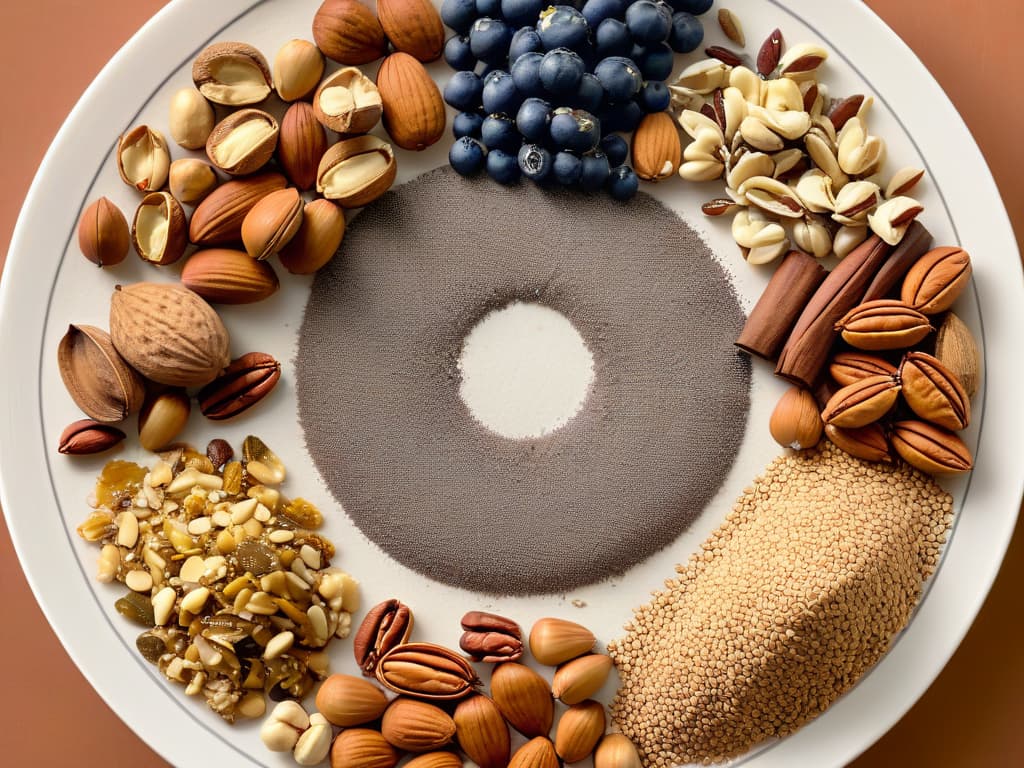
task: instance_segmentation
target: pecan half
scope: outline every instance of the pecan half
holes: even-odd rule
[[[376,676],[379,682],[396,693],[429,700],[452,700],[464,697],[480,685],[480,681],[467,660],[451,649],[431,643],[411,643],[397,646],[385,654],[377,663]]]
[[[920,258],[907,272],[901,290],[901,298],[908,304],[925,314],[935,314],[949,309],[965,288],[971,277],[972,269],[969,254],[961,248],[952,246],[933,249]]]
[[[413,615],[409,608],[396,599],[389,599],[370,609],[356,633],[353,640],[353,649],[356,661],[365,676],[374,676],[380,659],[390,651],[406,642],[413,627]]]
[[[477,611],[470,611],[462,618],[461,625],[465,631],[460,640],[460,648],[478,662],[495,663],[517,660],[522,657],[524,651],[519,624],[499,615]]]
[[[856,306],[836,323],[835,329],[841,332],[843,340],[856,348],[869,351],[876,351],[908,348],[920,342],[934,329],[925,315],[904,302],[884,299],[864,303]]]
[[[833,425],[826,425],[825,430],[826,437],[843,451],[854,457],[873,462],[892,462],[892,456],[884,427],[878,423],[873,423],[859,428],[844,428]]]
[[[210,420],[223,420],[235,416],[256,404],[272,390],[280,377],[280,363],[266,353],[252,352],[244,355],[230,363],[223,373],[200,390],[197,397],[201,412]]]
[[[886,414],[896,402],[901,388],[896,377],[889,375],[869,376],[841,389],[831,397],[822,413],[822,420],[827,424],[848,428],[862,427],[876,421]]]
[[[860,352],[846,351],[838,353],[834,356],[829,366],[829,373],[833,380],[841,386],[847,386],[869,376],[886,375],[891,376],[897,374],[897,368],[886,360],[880,357]]]
[[[952,432],[926,422],[909,420],[895,423],[892,428],[891,439],[894,449],[907,462],[918,469],[931,474],[948,474],[968,471],[972,468],[973,462],[970,450],[962,440]]]
[[[963,386],[956,376],[934,356],[921,352],[908,352],[902,360],[899,373],[903,389],[902,394],[908,406],[921,418],[951,430],[964,429],[970,422],[970,400]]]

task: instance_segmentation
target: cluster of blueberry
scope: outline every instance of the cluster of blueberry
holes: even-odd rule
[[[615,199],[626,200],[636,193],[639,179],[626,164],[629,146],[619,133],[633,132],[645,115],[669,108],[670,94],[664,81],[672,73],[674,54],[694,51],[703,40],[703,27],[697,16],[709,10],[714,0],[580,0],[574,5],[548,6],[547,0],[443,0],[441,18],[456,34],[445,43],[444,59],[456,71],[444,89],[444,100],[459,112],[452,124],[456,140],[449,153],[450,166],[465,176],[484,170],[498,183],[513,184],[523,175],[537,182],[551,181],[593,192],[606,188]]]

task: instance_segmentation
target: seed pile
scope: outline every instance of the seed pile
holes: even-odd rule
[[[637,609],[624,637],[608,646],[621,675],[621,686],[612,708],[614,722],[638,745],[646,766],[717,762],[740,754],[765,739],[788,734],[827,708],[882,656],[906,623],[921,594],[922,584],[935,569],[952,514],[952,498],[929,478],[906,465],[873,465],[851,457],[826,442],[816,451],[777,458],[738,501],[724,523],[647,605]]]

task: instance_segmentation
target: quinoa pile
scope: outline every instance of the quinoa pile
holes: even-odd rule
[[[611,712],[616,725],[637,744],[646,766],[717,762],[739,755],[765,739],[786,735],[822,712],[884,654],[918,602],[923,584],[935,568],[952,516],[952,498],[929,477],[903,464],[894,466],[865,463],[826,443],[812,451],[777,458],[741,497],[725,521],[651,601],[637,610],[623,637],[608,646],[620,672],[621,684]]]

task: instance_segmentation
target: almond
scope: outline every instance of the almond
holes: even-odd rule
[[[940,247],[926,253],[907,271],[901,290],[901,300],[926,315],[936,314],[949,309],[966,287],[971,277],[972,269],[969,254],[960,247]]]
[[[218,248],[196,251],[186,262],[181,275],[182,284],[209,302],[224,304],[244,304],[263,300],[278,290],[279,283],[275,273],[269,264],[255,260],[246,253],[238,250]]]
[[[260,199],[271,192],[286,187],[286,178],[279,173],[266,173],[247,178],[229,181],[219,186],[203,200],[193,213],[190,223],[189,240],[198,245],[211,245],[228,243],[241,240],[241,226],[246,215]]]
[[[410,760],[405,764],[405,768],[463,768],[463,761],[461,756],[454,752],[448,751],[436,751],[418,755]]]
[[[384,59],[377,74],[377,85],[382,99],[384,127],[394,142],[400,147],[410,150],[422,150],[438,141],[444,132],[446,124],[445,106],[439,89],[421,63],[410,54],[397,52]]]
[[[613,666],[611,658],[604,654],[590,654],[578,658],[564,664],[557,669],[553,679],[551,689],[554,696],[570,706],[581,702],[597,693],[604,685]]]
[[[444,27],[438,11],[430,0],[378,0],[376,7],[380,24],[385,34],[396,50],[407,53],[424,63],[436,60],[441,56],[445,40]]]
[[[358,0],[325,0],[314,16],[312,27],[313,37],[318,47],[328,58],[345,65],[361,65],[371,62],[384,55],[387,49],[387,41],[382,28],[373,12]]]
[[[123,261],[127,254],[129,246],[129,229],[124,215],[119,208],[106,197],[101,197],[89,205],[82,214],[78,227],[78,239],[80,250],[88,260],[101,267],[115,265]]]
[[[510,724],[527,737],[546,736],[550,731],[553,720],[553,699],[547,681],[531,668],[516,662],[498,664],[494,669],[491,681],[491,689],[494,702],[504,717]]]
[[[555,739],[555,750],[565,763],[573,763],[583,760],[591,754],[604,733],[606,722],[603,704],[592,700],[587,700],[570,707],[560,718]]]
[[[111,338],[114,346],[123,358],[138,371],[155,382],[176,386],[200,386],[212,380],[229,362],[229,339],[227,331],[217,313],[201,297],[184,286],[143,282],[125,286],[116,286],[111,300],[110,317]]]
[[[321,684],[316,696],[316,707],[332,724],[346,728],[361,725],[376,720],[382,715],[388,704],[387,696],[379,687],[360,677],[342,674],[332,674]]]
[[[341,732],[336,738],[331,748],[330,755],[330,768],[394,768],[399,759],[399,754],[385,739],[379,732],[364,728],[350,728]]]
[[[594,768],[641,768],[642,764],[637,749],[631,740],[622,734],[612,733],[604,736],[594,753]]]
[[[518,749],[509,762],[508,768],[559,768],[559,761],[553,744],[547,737],[539,736],[529,741]]]
[[[456,734],[460,747],[479,768],[505,768],[508,762],[510,753],[510,736],[508,726],[496,704],[489,698],[483,695],[474,695],[464,700],[456,707],[453,718],[456,725]]]
[[[661,112],[646,115],[640,123],[634,134],[632,146],[632,154],[634,169],[639,178],[650,181],[658,181],[674,176],[678,169],[682,158],[682,149],[679,133],[675,122],[667,112]]]
[[[270,193],[263,198],[252,208],[243,221],[241,232],[243,243],[249,256],[257,260],[264,260],[284,247],[295,235],[302,223],[303,211],[303,202],[296,188],[287,188]]]
[[[314,108],[307,102],[297,101],[289,107],[281,121],[277,152],[278,160],[284,172],[290,181],[301,190],[308,190],[315,185],[318,165],[327,148],[327,138],[324,128],[316,118]]]
[[[303,211],[302,223],[296,235],[279,253],[280,263],[292,274],[310,274],[315,272],[328,262],[337,252],[343,240],[346,227],[344,212],[336,205],[327,199],[317,199],[306,204]]]
[[[110,449],[124,440],[126,436],[124,432],[117,428],[91,419],[83,419],[74,422],[66,427],[61,435],[58,446],[58,452],[68,455],[89,455],[105,451]]]
[[[438,749],[450,742],[456,731],[456,724],[447,713],[435,705],[401,696],[392,701],[384,713],[381,725],[381,733],[390,744],[399,749],[411,752],[425,752]]]
[[[588,629],[577,623],[559,618],[540,618],[531,629],[529,640],[530,651],[539,663],[550,666],[555,666],[589,652],[593,647],[596,641],[594,634]]]
[[[878,420],[890,410],[896,401],[901,389],[896,377],[888,375],[880,375],[867,377],[840,389],[830,398],[821,414],[824,423],[845,428],[856,428],[865,426]]]

